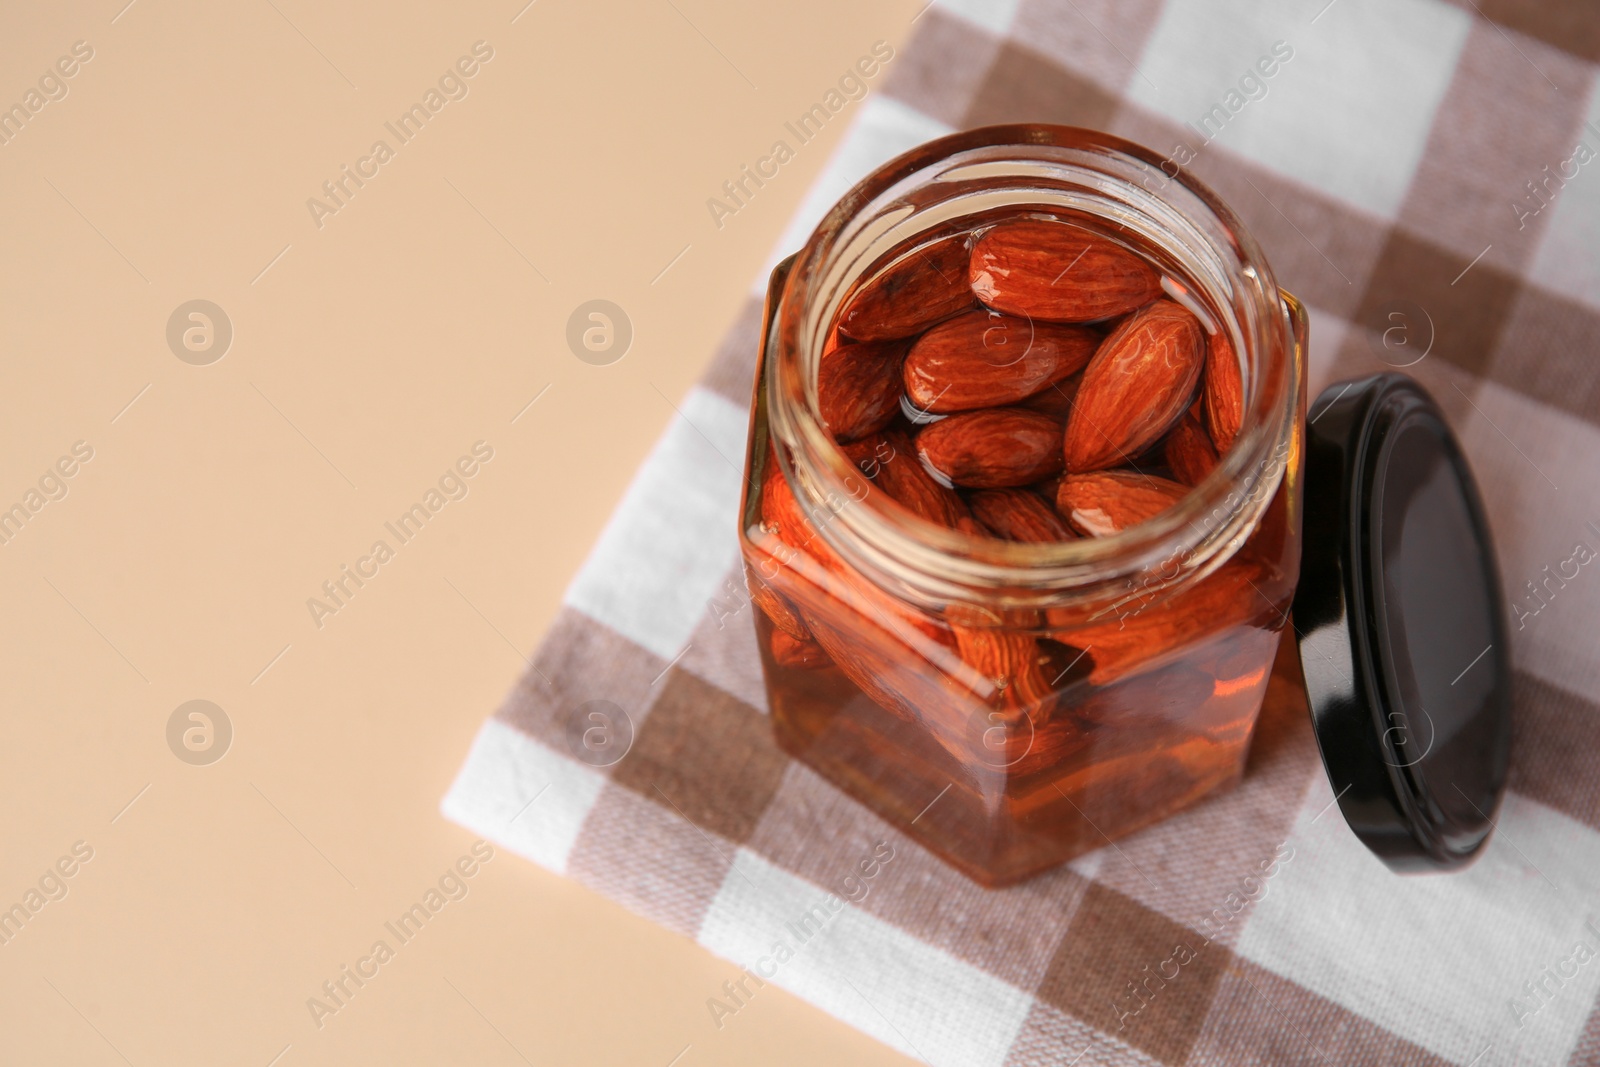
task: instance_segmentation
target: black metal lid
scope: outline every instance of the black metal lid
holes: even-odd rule
[[[1469,862],[1489,836],[1506,783],[1511,731],[1511,672],[1505,611],[1491,537],[1471,471],[1439,408],[1418,383],[1402,374],[1386,374],[1328,387],[1309,411],[1306,447],[1304,554],[1293,614],[1317,741],[1342,813],[1358,837],[1394,871],[1446,870]]]

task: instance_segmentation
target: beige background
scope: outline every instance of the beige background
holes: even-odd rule
[[[877,40],[904,41],[917,0],[743,4],[722,0],[476,2],[448,5],[312,4],[301,0],[101,0],[9,8],[0,19],[0,106],[10,106],[81,39],[95,54],[0,153],[0,507],[10,507],[78,440],[95,454],[1,551],[0,907],[9,907],[79,840],[95,854],[0,952],[0,1061],[9,1064],[670,1064],[893,1063],[901,1058],[770,986],[718,1033],[704,1003],[736,969],[586,891],[503,852],[320,1031],[305,1004],[471,845],[436,809],[476,730],[518,674],[631,473],[698,374],[843,124],[833,124],[719,232],[704,202]],[[305,604],[479,439],[495,459],[319,631]],[[478,39],[495,57],[320,230],[304,203],[375,140]],[[626,308],[636,337],[621,363],[593,368],[567,351],[564,324],[575,305],[600,296]],[[195,297],[220,304],[235,329],[226,357],[206,367],[181,363],[165,342],[168,315]],[[186,766],[166,746],[168,716],[197,697],[223,707],[236,732],[224,759]]]

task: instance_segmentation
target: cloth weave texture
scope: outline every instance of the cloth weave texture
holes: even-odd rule
[[[1486,854],[1458,875],[1399,878],[1368,854],[1341,820],[1299,697],[1286,685],[1270,692],[1243,784],[1149,829],[1007,891],[980,889],[775,747],[734,534],[764,274],[702,382],[685,398],[573,583],[531,669],[481,731],[442,807],[450,819],[673,930],[930,1065],[1600,1064],[1600,768],[1600,548],[1600,15],[1591,4],[1501,0],[1296,0],[1268,5],[1237,0],[943,0],[917,16],[910,40],[872,81],[872,93],[829,119],[851,126],[773,257],[797,250],[828,206],[876,165],[932,137],[981,124],[1040,121],[1105,129],[1168,154],[1185,145],[1190,169],[1224,198],[1261,242],[1280,282],[1311,307],[1311,387],[1382,371],[1394,308],[1422,309],[1426,324],[1404,321],[1428,354],[1407,369],[1439,399],[1472,462],[1493,523],[1511,616],[1516,712],[1512,783]],[[684,1042],[711,1041],[740,1004],[709,988],[707,1016],[685,1022]],[[894,854],[866,881],[858,873],[883,842]],[[593,731],[625,756],[599,767]]]

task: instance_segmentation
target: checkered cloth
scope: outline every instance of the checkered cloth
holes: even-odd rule
[[[1270,694],[1243,785],[1143,832],[1007,891],[981,890],[778,749],[772,739],[734,536],[762,279],[704,381],[685,400],[582,568],[532,669],[483,728],[443,806],[448,817],[549,869],[568,875],[906,1053],[942,1067],[988,1064],[1600,1064],[1600,783],[1600,563],[1580,563],[1600,547],[1600,164],[1599,17],[1591,2],[1519,0],[1058,0],[943,0],[917,18],[912,36],[853,109],[852,127],[774,255],[797,250],[828,205],[868,170],[911,146],[962,127],[1031,120],[1103,128],[1168,153],[1181,142],[1196,153],[1192,165],[1259,237],[1282,282],[1311,306],[1312,387],[1385,369],[1375,342],[1397,300],[1422,306],[1436,336],[1427,356],[1409,370],[1441,401],[1464,445],[1490,508],[1513,618],[1517,722],[1511,787],[1486,854],[1463,874],[1399,878],[1368,854],[1340,819],[1301,704],[1287,685]],[[746,998],[708,987],[706,1017],[684,1020],[684,1043],[714,1042]],[[592,766],[608,744],[627,753],[611,766]],[[893,854],[861,879],[879,841]]]

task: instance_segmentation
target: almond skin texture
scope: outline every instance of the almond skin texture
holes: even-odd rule
[[[901,505],[929,522],[953,528],[970,516],[966,505],[953,490],[938,483],[922,465],[911,440],[903,433],[892,431],[872,436],[844,447],[844,451],[879,490]]]
[[[1131,312],[1162,295],[1159,275],[1151,265],[1133,253],[1086,230],[1065,223],[1039,220],[1025,220],[997,225],[982,236],[972,250],[969,273],[972,290],[985,305],[1010,314],[1059,322],[1088,322]]]
[[[1076,539],[1075,535],[1056,511],[1033,491],[1016,489],[996,489],[972,493],[968,500],[975,518],[996,537],[1006,540],[1024,542],[1050,542]]]
[[[1204,363],[1204,333],[1196,317],[1173,301],[1161,300],[1134,314],[1103,341],[1084,373],[1064,435],[1064,457],[1067,471],[1075,473],[1098,470],[1128,462],[1163,436],[1190,404]]]
[[[980,310],[937,324],[914,343],[903,365],[905,392],[920,409],[935,413],[948,413],[1014,404],[1083,369],[1097,349],[1098,335],[1085,328],[1019,319]]]
[[[975,299],[967,280],[969,235],[960,234],[916,251],[863,287],[850,302],[839,321],[842,332],[862,342],[909,337],[937,322],[974,305]]]
[[[1195,486],[1213,471],[1220,460],[1206,430],[1192,413],[1186,412],[1168,435],[1163,448],[1164,460],[1177,481],[1187,486]]]
[[[1060,424],[1049,416],[1015,407],[990,409],[954,415],[925,427],[916,439],[917,451],[924,464],[961,487],[987,489],[1021,486],[1046,478],[1062,469]]]
[[[838,442],[850,441],[884,429],[898,413],[901,390],[901,364],[906,346],[896,344],[845,344],[823,356],[818,372],[818,403],[823,422]]]
[[[1219,455],[1224,454],[1230,449],[1241,425],[1243,400],[1241,369],[1231,342],[1225,333],[1220,331],[1208,338],[1205,365],[1205,377],[1203,399],[1206,421],[1212,441]]]
[[[1103,471],[1084,474],[1069,474],[1063,480],[1057,494],[1057,509],[1077,532],[1090,537],[1109,536],[1141,523],[1170,508],[1188,492],[1187,487],[1165,479],[1123,471]]]

